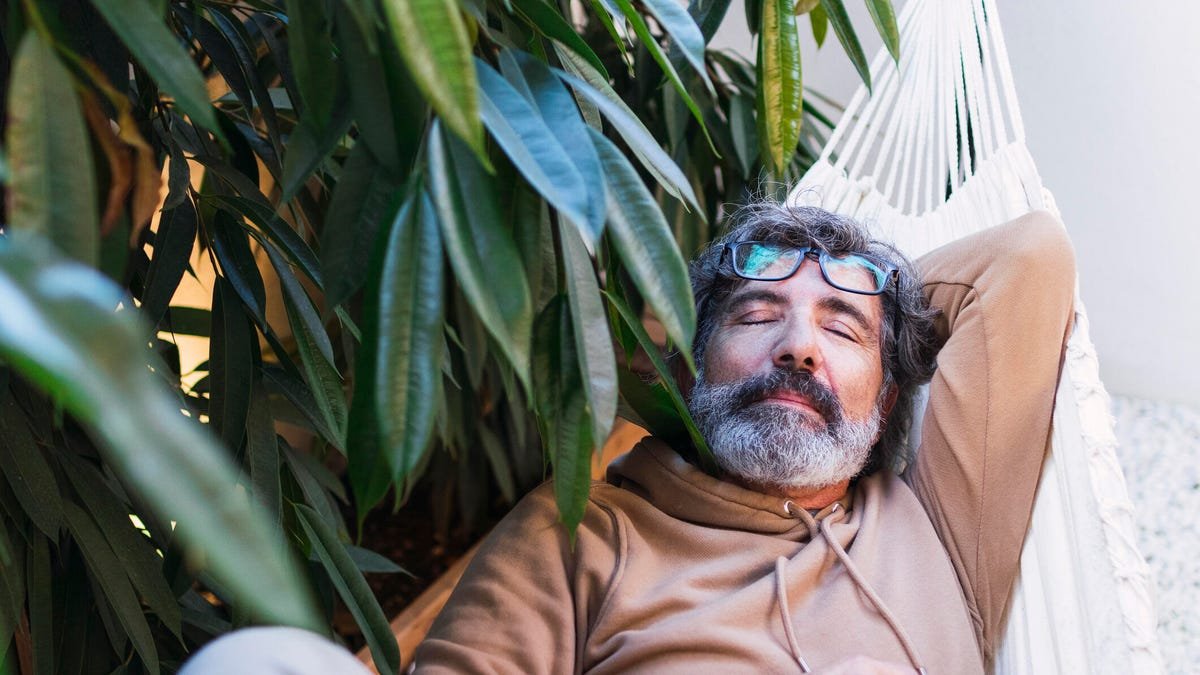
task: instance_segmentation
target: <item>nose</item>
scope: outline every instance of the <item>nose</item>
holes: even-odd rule
[[[799,370],[800,369],[816,372],[822,364],[822,357],[815,330],[806,317],[796,317],[786,323],[774,347],[772,357],[773,365],[779,368]]]

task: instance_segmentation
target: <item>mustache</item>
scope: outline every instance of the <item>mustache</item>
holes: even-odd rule
[[[840,401],[831,389],[816,379],[809,371],[781,368],[777,368],[770,372],[752,377],[739,384],[732,396],[738,408],[744,408],[775,393],[788,392],[804,397],[811,406],[831,425],[840,423],[843,418],[843,411]]]

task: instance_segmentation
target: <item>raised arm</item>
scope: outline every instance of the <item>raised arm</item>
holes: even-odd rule
[[[1051,214],[1037,212],[966,238],[932,252],[918,261],[930,302],[943,312],[937,328],[947,340],[938,357],[917,458],[905,477],[925,507],[948,552],[965,591],[987,667],[990,671],[1030,519],[1036,487],[1049,441],[1051,417],[1063,350],[1072,315],[1075,277],[1074,256],[1064,228]]]
[[[573,550],[561,523],[548,484],[525,497],[488,537],[468,567],[446,605],[415,654],[416,673],[568,673],[580,671],[578,662],[591,620],[615,563],[614,530],[608,513],[591,506],[578,529]],[[576,564],[576,560],[588,560],[586,569]]]

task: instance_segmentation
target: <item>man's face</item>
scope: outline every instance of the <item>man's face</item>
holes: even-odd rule
[[[861,470],[878,435],[885,397],[880,396],[883,380],[881,353],[882,304],[880,297],[837,290],[824,281],[818,262],[807,258],[794,275],[781,281],[748,281],[728,298],[706,348],[698,384],[692,395],[692,407],[723,469],[752,483],[796,487],[818,487],[846,480]]]

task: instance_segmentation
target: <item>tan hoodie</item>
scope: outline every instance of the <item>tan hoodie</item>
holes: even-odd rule
[[[573,547],[558,520],[551,489],[544,485],[524,499],[488,537],[416,656],[417,672],[597,673],[612,672],[817,672],[857,654],[937,673],[977,673],[990,668],[1019,561],[1020,550],[1046,445],[1063,339],[1069,325],[1074,279],[1072,254],[1061,225],[1045,214],[1033,214],[935,251],[919,261],[928,297],[945,314],[938,328],[950,336],[938,358],[917,459],[902,478],[885,472],[858,479],[844,498],[815,514],[703,473],[658,440],[646,439],[610,468],[606,483],[595,485]]]

